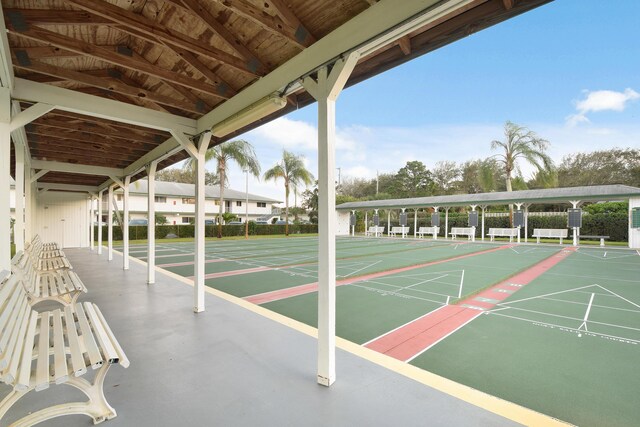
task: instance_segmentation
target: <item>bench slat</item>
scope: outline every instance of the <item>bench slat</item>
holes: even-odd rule
[[[64,341],[64,332],[62,324],[62,312],[59,308],[52,312],[53,318],[53,334],[54,362],[54,377],[56,384],[59,384],[67,381],[68,377],[68,371],[65,348]]]
[[[14,332],[6,353],[9,357],[8,362],[8,366],[3,376],[7,382],[13,382],[17,375],[19,356],[21,350],[21,346],[23,341],[29,315],[31,311],[27,304],[26,310],[23,310],[20,314],[19,322],[17,324],[14,328]]]
[[[66,306],[64,309],[65,315],[65,320],[68,342],[71,355],[71,361],[74,374],[76,377],[83,375],[87,371],[85,362],[83,357],[75,324],[74,315],[70,306]]]
[[[34,350],[34,346],[36,331],[38,320],[38,313],[32,310],[30,317],[25,339],[17,381],[15,387],[17,391],[25,391],[30,385],[32,369],[32,362]]]
[[[108,335],[102,324],[102,322],[96,313],[94,307],[91,303],[85,302],[84,304],[85,312],[93,328],[94,333],[106,361],[113,363],[117,363],[119,359],[119,356]]]
[[[49,346],[50,316],[50,312],[44,312],[40,314],[40,324],[37,351],[38,356],[37,359],[36,374],[35,387],[36,391],[40,391],[49,387],[49,377],[50,373],[49,360]]]
[[[93,304],[94,309],[96,314],[101,321],[101,323],[108,335],[111,342],[119,356],[119,364],[125,368],[127,368],[130,364],[128,359],[116,338],[105,319],[101,311],[97,305]]]
[[[90,361],[91,366],[95,369],[101,366],[103,361],[102,357],[99,351],[95,340],[81,304],[77,304],[75,307],[76,314],[82,335],[81,338]]]

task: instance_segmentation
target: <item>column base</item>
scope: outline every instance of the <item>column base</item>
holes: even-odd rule
[[[331,386],[335,381],[335,378],[329,378],[319,375],[317,377],[317,383],[320,385],[327,387]]]

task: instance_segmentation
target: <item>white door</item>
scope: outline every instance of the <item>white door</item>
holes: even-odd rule
[[[41,211],[42,217],[40,221],[41,227],[40,235],[44,242],[56,242],[60,248],[78,247],[82,247],[82,234],[80,230],[84,220],[83,211],[82,206],[77,203],[67,204],[55,204],[47,203]]]

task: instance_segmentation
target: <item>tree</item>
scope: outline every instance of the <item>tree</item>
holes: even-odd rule
[[[558,184],[563,187],[593,185],[621,184],[640,187],[640,149],[624,148],[626,149],[615,148],[608,150],[596,151],[588,153],[579,153],[565,156],[558,168]]]
[[[491,150],[500,149],[502,152],[492,156],[503,166],[506,176],[506,188],[509,192],[513,190],[512,185],[513,171],[519,171],[519,160],[524,160],[533,165],[538,171],[543,170],[549,171],[553,169],[553,163],[550,157],[545,152],[549,145],[548,141],[540,137],[534,132],[526,128],[507,121],[504,128],[505,137],[505,141],[501,141],[495,140],[491,142]]]
[[[302,183],[307,186],[313,183],[313,175],[304,167],[304,157],[295,155],[287,150],[283,150],[283,156],[281,161],[264,173],[263,178],[265,181],[272,180],[276,182],[280,178],[284,179],[285,193],[285,235],[288,235],[289,213],[289,195],[291,187],[300,187]]]
[[[156,178],[158,181],[169,182],[173,182],[193,184],[195,183],[195,170],[189,169],[184,169],[168,168],[161,171],[157,172]],[[218,185],[219,181],[218,176],[214,173],[206,171],[205,174],[205,185]]]
[[[315,186],[312,190],[306,189],[302,195],[303,199],[302,205],[308,212],[310,222],[314,224],[318,224],[318,195],[317,180]]]
[[[396,179],[397,183],[400,188],[402,197],[412,197],[425,196],[431,194],[433,183],[430,173],[422,162],[415,160],[413,161],[408,161],[405,166],[400,169],[396,175]]]
[[[448,194],[452,192],[455,187],[455,184],[461,174],[461,170],[454,161],[438,161],[432,171],[432,177],[435,184],[436,192],[439,194]]]
[[[158,225],[166,225],[168,222],[167,217],[158,213],[155,213],[155,224]]]
[[[224,223],[228,223],[230,221],[237,220],[237,215],[229,212],[226,212],[222,214],[222,218],[224,222]]]
[[[249,142],[242,140],[234,140],[225,142],[207,150],[205,156],[205,163],[215,159],[217,164],[216,169],[219,180],[220,193],[219,200],[219,219],[217,237],[222,238],[222,217],[224,205],[224,189],[228,180],[226,173],[228,164],[232,161],[236,163],[242,168],[249,171],[254,177],[259,177],[261,169],[253,147]],[[189,159],[185,164],[184,168],[187,170],[195,170],[196,165],[194,159]]]

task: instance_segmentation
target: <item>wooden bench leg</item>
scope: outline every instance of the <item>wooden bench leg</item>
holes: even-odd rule
[[[87,415],[93,419],[94,425],[116,417],[116,412],[108,403],[104,395],[104,379],[111,364],[105,364],[97,370],[93,383],[91,383],[83,378],[71,377],[65,384],[75,387],[84,393],[90,399],[85,402],[79,402],[65,403],[49,407],[30,414],[11,424],[11,427],[29,427],[44,421],[61,416],[67,415],[82,414]],[[0,419],[6,411],[31,389],[23,392],[18,392],[12,391],[0,404]],[[6,409],[4,406],[6,400]]]

